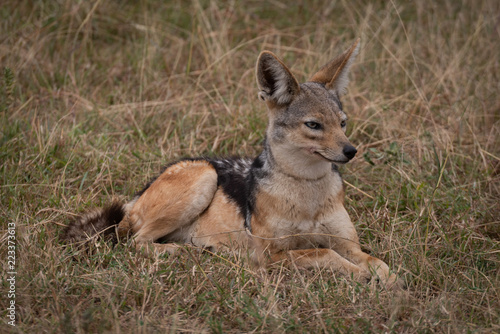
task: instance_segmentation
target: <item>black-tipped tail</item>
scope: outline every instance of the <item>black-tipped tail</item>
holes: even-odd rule
[[[88,212],[70,223],[66,228],[62,236],[62,240],[73,242],[85,241],[98,234],[116,241],[116,227],[126,215],[122,204],[114,201],[112,204],[105,208]]]

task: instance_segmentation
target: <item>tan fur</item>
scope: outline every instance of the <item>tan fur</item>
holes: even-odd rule
[[[120,224],[119,229],[130,230],[135,236],[135,240],[139,243],[148,243],[170,234],[174,234],[173,239],[182,242],[190,242],[189,227],[211,203],[217,189],[217,175],[213,167],[205,161],[187,161],[176,164],[167,169],[130,207],[125,218]]]
[[[202,247],[229,248],[235,244],[242,245],[247,244],[247,236],[243,227],[243,219],[236,205],[230,201],[221,189],[217,187],[217,175],[214,169],[207,161],[186,161],[178,163],[170,167],[137,199],[130,202],[127,207],[128,211],[126,216],[119,226],[122,235],[130,231],[139,247],[151,243],[160,238],[167,236],[174,242],[187,243]],[[174,244],[161,244],[155,243],[154,246],[157,251],[175,252],[179,247]]]
[[[358,280],[368,280],[370,277],[370,272],[354,264],[343,257],[333,250],[324,248],[315,248],[309,249],[292,250],[285,252],[274,253],[271,259],[275,262],[289,262],[299,267],[306,268],[329,268],[348,276],[353,275],[354,278]]]
[[[204,247],[224,248],[226,251],[236,247],[244,247],[248,245],[248,236],[243,226],[243,221],[241,213],[236,205],[229,199],[222,189],[219,188],[215,195],[213,200],[206,212],[201,215],[194,226],[192,233],[192,243],[197,246]]]

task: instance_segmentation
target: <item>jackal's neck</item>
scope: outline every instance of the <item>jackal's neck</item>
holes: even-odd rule
[[[332,173],[332,165],[330,162],[312,157],[305,152],[284,142],[274,143],[266,139],[265,150],[266,161],[269,166],[269,171],[273,173],[281,173],[299,180],[318,180]]]

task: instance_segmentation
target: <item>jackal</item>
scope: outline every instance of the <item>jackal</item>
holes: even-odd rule
[[[64,238],[78,242],[103,231],[113,234],[131,234],[139,247],[151,245],[158,252],[173,252],[183,243],[216,250],[242,248],[248,250],[255,262],[261,265],[280,261],[291,262],[302,268],[324,267],[360,279],[369,279],[374,274],[383,282],[392,284],[397,279],[384,262],[363,252],[355,229],[344,206],[344,186],[336,165],[346,163],[354,157],[357,151],[345,134],[347,118],[340,101],[348,83],[348,72],[359,50],[359,38],[350,48],[322,67],[303,84],[299,84],[291,72],[275,54],[263,50],[257,61],[256,74],[259,90],[258,97],[267,104],[269,121],[262,153],[255,158],[189,158],[172,163],[129,202],[125,204],[114,203],[104,209],[86,214],[68,226]]]

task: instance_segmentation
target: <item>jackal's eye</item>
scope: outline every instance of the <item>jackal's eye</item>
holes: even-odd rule
[[[346,120],[342,120],[340,124],[343,129],[346,125]]]
[[[304,124],[309,128],[314,130],[318,130],[321,129],[321,124],[320,124],[316,122],[305,122]]]

